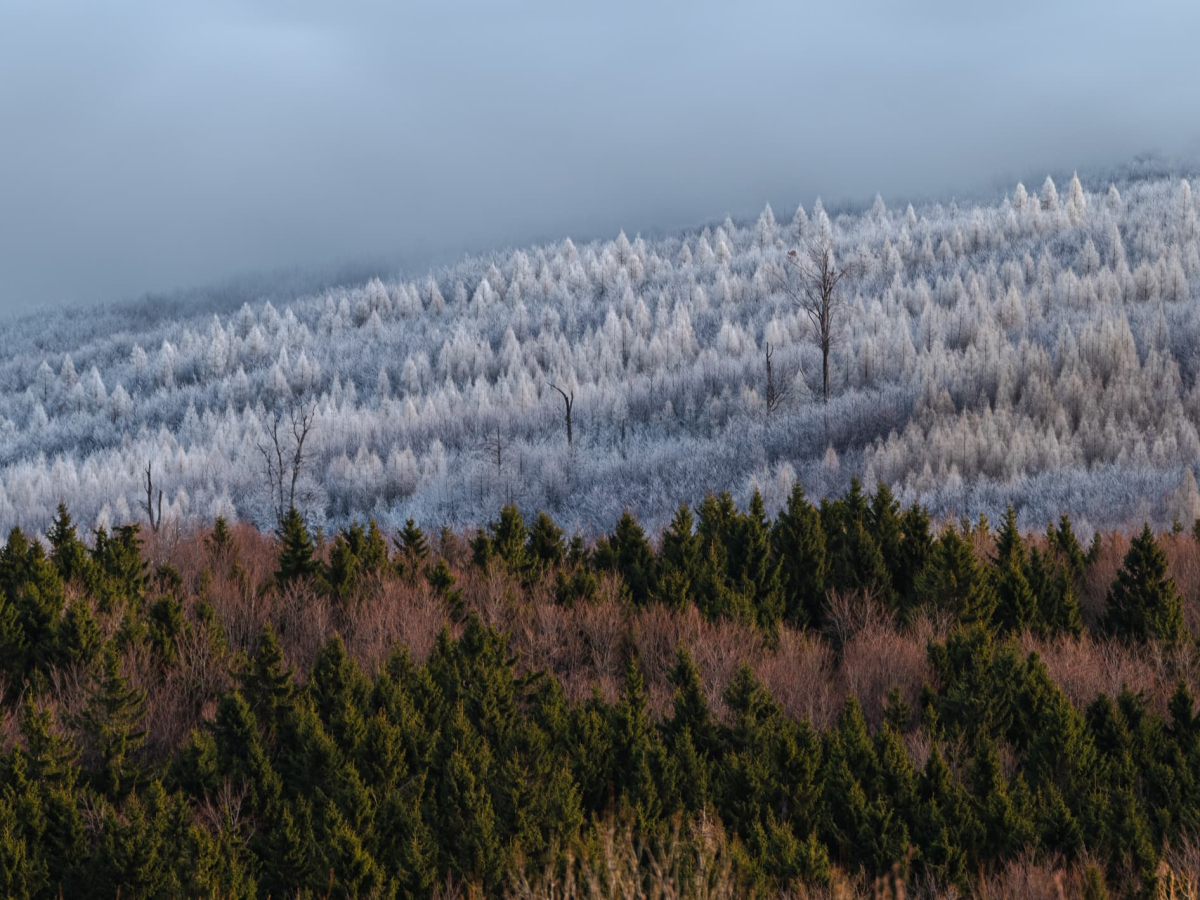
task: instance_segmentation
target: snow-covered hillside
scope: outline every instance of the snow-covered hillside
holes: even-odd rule
[[[309,518],[324,525],[372,515],[388,525],[412,516],[425,525],[473,523],[492,517],[503,500],[550,511],[570,528],[608,528],[626,506],[653,527],[663,525],[676,504],[727,488],[742,502],[755,486],[776,506],[798,477],[811,494],[841,489],[853,474],[890,483],[904,501],[921,500],[936,514],[973,515],[1014,501],[1026,526],[1039,526],[1065,508],[1092,527],[1200,515],[1190,469],[1200,456],[1200,199],[1181,177],[1161,175],[1082,184],[1020,186],[994,205],[874,206],[861,214],[830,217],[820,205],[666,238],[552,244],[472,259],[413,281],[373,281],[309,296],[280,309],[259,302],[224,315],[149,316],[135,307],[12,322],[0,332],[0,526],[46,527],[60,498],[87,524],[139,519],[144,467],[151,463],[168,517],[208,520],[219,513],[269,524],[272,517],[262,452],[273,408],[315,410],[302,493]],[[821,355],[809,338],[806,317],[779,288],[787,250],[825,235],[860,272],[848,285],[841,341],[832,354],[832,394],[826,411],[820,401]],[[765,351],[769,343],[777,387],[791,374],[791,392],[768,414]],[[574,395],[573,448],[567,447],[563,395]]]

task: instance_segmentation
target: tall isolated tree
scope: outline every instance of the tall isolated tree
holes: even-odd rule
[[[315,420],[316,408],[314,404],[290,405],[285,409],[275,409],[265,429],[269,440],[258,443],[258,449],[264,459],[267,488],[276,522],[282,524],[289,510],[295,509],[298,498],[297,491],[301,476],[309,460],[304,446]]]
[[[842,309],[846,300],[841,283],[856,273],[856,263],[840,264],[835,257],[832,239],[819,236],[808,240],[801,239],[801,248],[789,250],[785,258],[785,267],[780,279],[782,289],[809,320],[813,340],[822,353],[822,400],[826,405],[829,397],[830,353],[841,336]]]

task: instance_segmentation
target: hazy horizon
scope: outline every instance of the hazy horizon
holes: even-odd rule
[[[317,272],[377,262],[382,269],[452,261],[464,253],[565,237],[671,230],[728,214],[750,216],[770,201],[781,214],[821,194],[828,202],[982,193],[1033,174],[1119,164],[1138,153],[1194,154],[1200,134],[1199,62],[1185,37],[1200,20],[1197,8],[1158,0],[1132,16],[1109,6],[1071,2],[1049,12],[1032,3],[973,11],[935,1],[903,11],[865,0],[815,12],[778,4],[692,5],[681,15],[619,3],[593,11],[528,1],[501,11],[477,2],[356,5],[331,11],[318,4],[196,5],[37,3],[0,1],[0,116],[8,134],[0,161],[0,311],[123,300],[282,270]]]

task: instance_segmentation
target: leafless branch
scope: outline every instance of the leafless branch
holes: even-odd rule
[[[314,423],[316,412],[315,404],[290,405],[285,409],[275,409],[267,426],[269,441],[259,443],[258,448],[264,459],[267,485],[277,522],[281,522],[290,508],[295,506],[299,479],[308,460],[305,450],[305,443]]]
[[[553,383],[548,384],[562,396],[565,406],[567,439],[569,448],[573,448],[573,421],[572,417],[574,400],[574,395],[573,391],[569,394]]]
[[[765,353],[766,385],[766,407],[768,419],[790,396],[793,380],[793,374],[788,366],[777,370],[774,361],[774,351],[770,343],[766,342],[764,347]]]
[[[841,290],[842,282],[856,274],[857,265],[853,263],[839,264],[835,258],[831,239],[819,238],[800,239],[800,248],[788,251],[778,278],[779,287],[808,318],[812,329],[813,340],[822,353],[823,370],[822,374],[823,402],[827,403],[829,394],[829,362],[831,350],[840,340],[841,310],[846,297]]]

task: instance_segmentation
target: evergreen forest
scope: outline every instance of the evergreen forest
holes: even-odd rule
[[[290,507],[275,534],[223,519],[188,531],[121,526],[84,533],[61,503],[44,539],[13,528],[0,555],[0,894],[9,897],[605,897],[1194,896],[1200,874],[1200,650],[1200,527],[1101,533],[1082,543],[1066,514],[1036,533],[1018,528],[1017,516],[933,521],[921,505],[903,506],[884,483],[869,491],[855,479],[841,496],[812,499],[797,485],[773,518],[756,492],[743,508],[727,493],[679,507],[662,532],[650,533],[630,512],[595,540],[568,534],[545,512],[528,518],[508,503],[481,529],[382,529],[373,519],[325,533]]]

